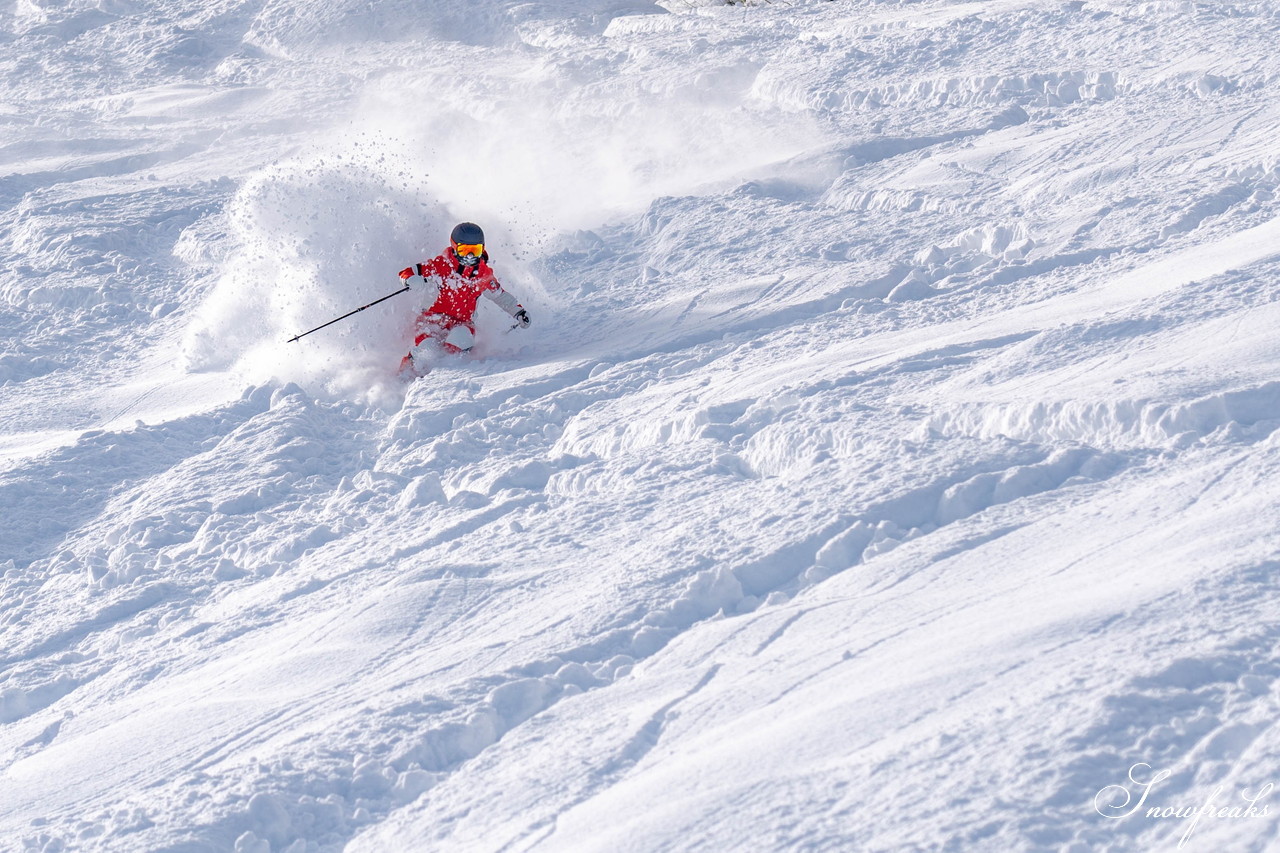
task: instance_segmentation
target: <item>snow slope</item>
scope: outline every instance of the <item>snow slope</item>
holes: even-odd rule
[[[23,0],[0,11],[0,851],[719,850],[1272,850],[1280,843],[1271,787],[1280,777],[1280,485],[1280,293],[1279,3],[802,0],[729,6],[705,0],[394,2]],[[509,333],[500,311],[482,314],[476,359],[450,361],[408,387],[393,378],[418,297],[402,295],[294,344],[287,338],[398,288],[395,271],[436,251],[458,219],[482,222],[499,275],[531,311],[533,327]]]

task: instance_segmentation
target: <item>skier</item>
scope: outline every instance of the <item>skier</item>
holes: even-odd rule
[[[406,282],[416,275],[423,278],[427,287],[427,306],[417,320],[414,349],[401,360],[401,375],[422,373],[430,369],[429,358],[423,344],[450,354],[469,351],[475,342],[474,315],[479,297],[483,294],[515,319],[521,327],[528,327],[530,319],[526,311],[512,294],[505,290],[495,278],[488,261],[483,231],[474,223],[462,222],[452,230],[449,247],[440,255],[425,263],[419,263],[400,271],[400,278]]]

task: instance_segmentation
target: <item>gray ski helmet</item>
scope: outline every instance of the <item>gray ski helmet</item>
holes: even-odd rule
[[[483,245],[485,241],[483,230],[476,224],[469,222],[464,222],[457,225],[453,230],[450,238],[452,246],[456,247],[460,244],[479,244]]]
[[[466,222],[456,225],[451,234],[451,246],[455,256],[463,267],[469,268],[474,267],[485,257],[484,242],[484,235],[482,229],[474,223]]]

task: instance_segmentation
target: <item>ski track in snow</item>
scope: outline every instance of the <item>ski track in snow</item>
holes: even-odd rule
[[[1122,818],[1118,790],[1136,763],[1170,774],[1151,795],[1157,806],[1236,805],[1280,778],[1276,723],[1280,396],[1275,339],[1280,258],[1276,2],[818,2],[722,4],[718,0],[388,3],[173,0],[148,5],[30,0],[0,11],[0,516],[0,849],[148,851],[827,849],[887,850],[1172,849],[1258,850],[1274,847],[1278,812],[1245,819]],[[291,345],[286,338],[393,290],[395,270],[438,251],[458,219],[484,222],[498,274],[529,308],[535,325],[513,333],[486,307],[474,361],[447,360],[408,387],[393,378],[419,294],[404,295]]]

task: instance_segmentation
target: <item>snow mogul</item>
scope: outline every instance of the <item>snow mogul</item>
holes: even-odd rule
[[[417,320],[413,349],[401,359],[400,372],[402,376],[418,376],[430,369],[431,355],[437,353],[455,354],[470,351],[475,341],[474,316],[479,298],[482,294],[511,316],[520,327],[529,327],[530,319],[526,311],[512,294],[504,289],[494,276],[485,247],[484,233],[478,225],[463,221],[451,231],[449,247],[432,260],[405,268],[398,275],[408,286],[414,276],[422,277],[426,287],[425,307]]]

